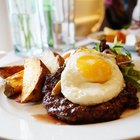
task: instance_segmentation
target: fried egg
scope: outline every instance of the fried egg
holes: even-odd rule
[[[66,66],[61,76],[61,90],[63,95],[69,100],[73,103],[74,103],[82,105],[95,105],[101,103],[106,102],[117,96],[123,89],[125,85],[124,82],[123,76],[119,68],[116,63],[115,59],[113,55],[101,53],[96,51],[92,49],[82,48],[83,49],[78,49],[69,59],[66,64]]]

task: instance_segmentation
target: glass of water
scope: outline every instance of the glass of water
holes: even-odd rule
[[[18,54],[24,56],[36,55],[40,54],[43,50],[42,37],[42,27],[40,18],[41,12],[41,6],[42,6],[40,2],[42,0],[9,0],[9,9],[12,33],[13,35],[13,43],[16,54]],[[43,13],[43,10],[42,11]]]
[[[70,49],[74,48],[75,42],[75,33],[74,16],[74,0],[44,0],[44,11],[45,21],[47,28],[47,34],[48,44],[49,48],[50,48],[57,51],[62,52],[66,51]]]

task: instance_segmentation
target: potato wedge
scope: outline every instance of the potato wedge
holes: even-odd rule
[[[61,93],[61,81],[60,79],[52,90],[52,95],[57,95]]]
[[[4,80],[6,80],[6,81],[4,93],[6,96],[10,98],[11,96],[21,93],[22,89],[23,77],[24,70],[21,71],[16,73],[11,76],[10,76]]]
[[[24,66],[6,66],[4,67],[0,67],[0,77],[2,77],[4,79],[20,71],[24,69]]]
[[[65,60],[71,56],[71,52],[69,52],[67,53],[62,56],[64,59]]]
[[[64,63],[64,60],[58,53],[54,52],[50,51],[52,50],[48,50],[46,51],[42,54],[40,58],[41,60],[50,71],[52,73],[56,72],[60,66],[61,67]]]
[[[49,74],[50,72],[46,66],[41,62],[42,61],[36,58],[27,58],[26,60],[25,58],[24,68],[23,85],[23,87],[21,97],[21,102],[24,103],[31,101],[30,102],[40,101],[42,99],[43,95],[44,94],[41,94],[46,74]]]

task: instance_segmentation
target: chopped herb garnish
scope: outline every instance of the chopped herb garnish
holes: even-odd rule
[[[123,75],[125,80],[129,81],[137,87],[138,91],[140,91],[140,71],[134,69],[135,64],[133,63],[132,62],[131,57],[131,53],[125,49],[122,43],[121,42],[117,42],[117,38],[115,38],[113,44],[109,46],[110,45],[107,45],[105,40],[102,40],[100,44],[99,42],[95,47],[94,49],[100,52],[110,52],[105,50],[110,50],[111,53],[115,55],[116,55],[116,61]]]

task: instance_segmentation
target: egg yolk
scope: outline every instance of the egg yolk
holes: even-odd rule
[[[103,83],[109,80],[111,76],[112,73],[110,65],[108,62],[100,58],[98,58],[94,56],[83,56],[79,58],[78,57],[77,64],[78,70],[82,76],[86,79],[91,82],[102,83]]]

